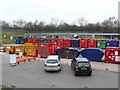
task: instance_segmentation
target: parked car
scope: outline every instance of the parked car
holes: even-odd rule
[[[45,71],[61,71],[61,64],[60,59],[58,55],[50,55],[47,57],[47,61],[46,59],[44,67]]]
[[[71,62],[71,67],[73,70],[75,76],[79,75],[83,74],[81,75],[86,74],[91,76],[92,74],[92,70],[90,62],[85,58],[74,58]]]

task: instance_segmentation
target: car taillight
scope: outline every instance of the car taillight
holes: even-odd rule
[[[60,67],[60,64],[58,64],[58,67]]]
[[[76,66],[75,70],[78,71],[78,67]]]
[[[46,63],[44,66],[47,67]]]
[[[90,67],[90,70],[92,70],[92,67]]]

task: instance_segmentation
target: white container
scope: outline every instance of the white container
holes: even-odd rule
[[[10,54],[10,66],[15,66],[16,64],[16,55],[14,54]]]
[[[23,53],[24,52],[19,52],[19,56],[20,54],[22,57]]]

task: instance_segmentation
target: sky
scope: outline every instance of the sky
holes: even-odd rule
[[[65,21],[65,22],[69,23],[69,24],[74,22],[77,21],[78,18],[83,17],[90,23],[102,22],[103,21],[106,19],[107,19],[112,16],[116,16],[114,17],[118,18],[118,4],[119,0],[0,0],[0,20],[4,20],[8,22],[12,22],[14,20],[18,20],[20,19],[28,21],[33,21],[33,23],[36,19],[39,21],[44,21],[48,23],[50,22],[52,18],[54,18]]]

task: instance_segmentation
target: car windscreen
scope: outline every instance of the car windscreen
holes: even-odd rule
[[[89,67],[90,65],[90,63],[88,62],[78,62],[78,67]]]
[[[59,62],[57,61],[59,60],[54,60],[50,59],[51,60],[47,60],[46,63],[54,64]]]

